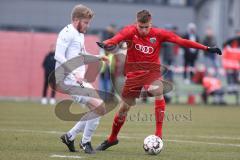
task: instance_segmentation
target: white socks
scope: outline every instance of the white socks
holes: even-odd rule
[[[87,121],[79,121],[79,123],[78,121],[76,125],[75,123],[75,125],[67,134],[69,138],[69,140],[72,140],[70,141],[74,140],[78,133],[79,133],[84,130],[85,126]]]
[[[81,133],[79,132],[83,131],[82,143],[86,143],[91,141],[91,138],[99,123],[100,119],[100,117],[86,121],[79,121],[67,134],[69,138],[70,141],[74,140],[78,133]]]
[[[100,120],[100,117],[93,119],[86,122],[86,125],[84,130],[82,139],[82,143],[86,143],[91,141],[92,136],[98,125]]]

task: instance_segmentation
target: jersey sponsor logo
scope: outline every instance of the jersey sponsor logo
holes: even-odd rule
[[[135,49],[145,54],[152,54],[154,51],[153,47],[149,46],[145,46],[140,44],[135,44]]]

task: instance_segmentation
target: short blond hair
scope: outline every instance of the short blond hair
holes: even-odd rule
[[[89,19],[93,18],[94,14],[94,12],[89,8],[81,4],[74,6],[73,10],[72,8],[71,18],[72,20],[77,19],[85,19],[85,18]]]

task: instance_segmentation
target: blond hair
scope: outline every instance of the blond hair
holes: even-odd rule
[[[137,14],[137,21],[141,23],[146,23],[150,21],[151,19],[151,13],[147,10],[141,10],[143,11],[139,11]]]
[[[74,8],[72,10],[71,17],[72,21],[75,19],[86,19],[84,18],[90,19],[94,16],[94,12],[89,8],[81,4],[74,6]]]

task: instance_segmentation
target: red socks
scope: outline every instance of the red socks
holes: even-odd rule
[[[117,141],[117,136],[121,128],[125,121],[126,117],[126,116],[119,117],[118,113],[116,113],[114,119],[112,127],[112,131],[111,134],[108,139],[108,143],[109,141],[110,143],[115,141],[116,139]]]
[[[162,138],[162,129],[164,117],[165,109],[165,100],[163,99],[161,100],[155,100],[155,112],[156,128],[155,135],[161,138]],[[119,132],[125,121],[126,117],[126,116],[119,117],[118,113],[116,113],[114,119],[112,127],[112,131],[111,134],[108,139],[108,142],[115,142],[113,141],[117,140],[117,136]]]
[[[156,128],[155,135],[161,138],[162,140],[162,129],[164,117],[165,109],[165,100],[163,99],[161,100],[155,100],[155,112]]]

